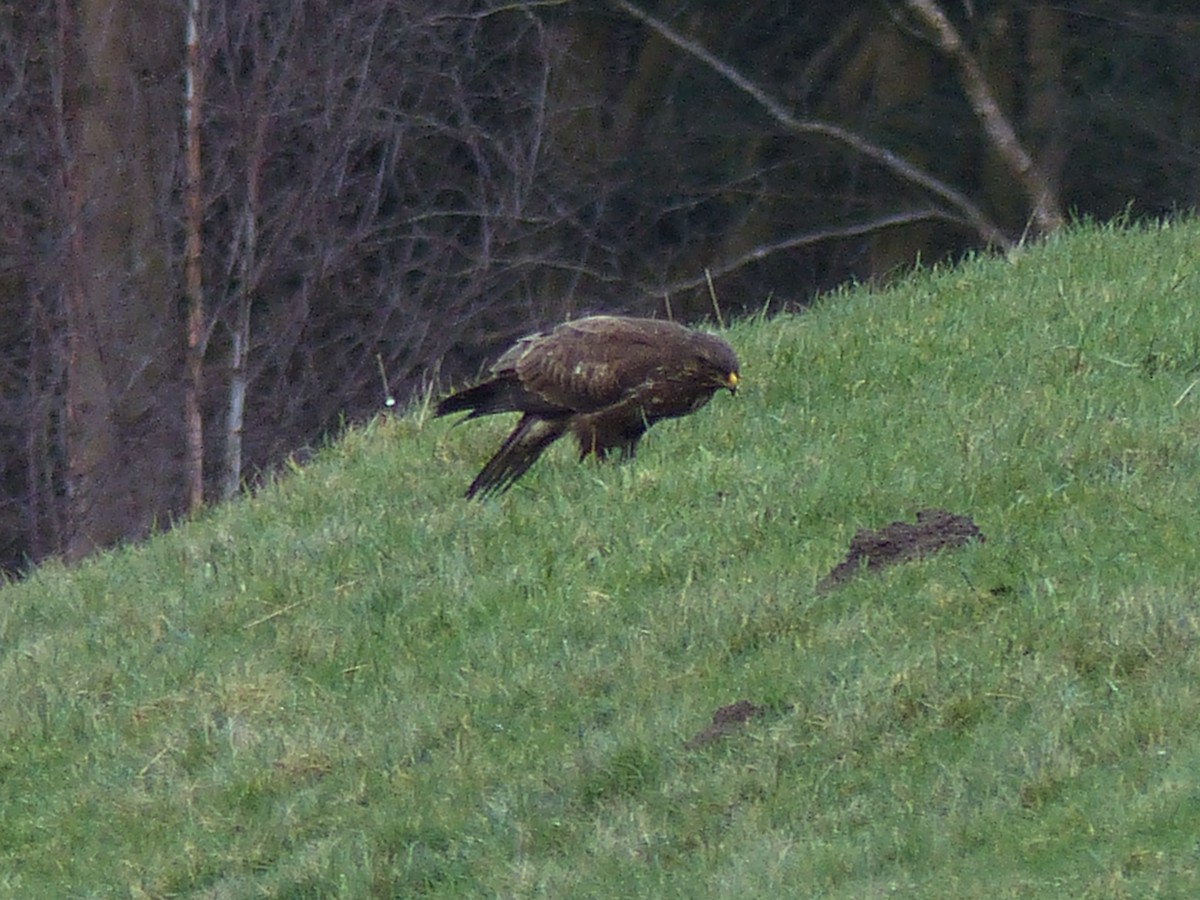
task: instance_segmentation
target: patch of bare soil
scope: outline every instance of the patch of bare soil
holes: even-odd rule
[[[922,558],[941,551],[961,546],[971,541],[984,542],[985,536],[968,516],[957,515],[941,509],[924,509],[917,513],[916,524],[896,521],[877,531],[861,528],[852,539],[846,559],[833,568],[818,585],[818,590],[827,591],[839,586],[862,571],[875,572],[889,566]]]
[[[747,700],[740,700],[734,703],[717,709],[712,716],[712,723],[683,744],[688,749],[699,749],[708,745],[725,736],[738,730],[752,719],[764,717],[768,711],[766,707],[754,704]]]

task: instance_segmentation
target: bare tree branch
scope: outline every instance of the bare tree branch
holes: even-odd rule
[[[937,209],[906,211],[878,217],[869,221],[841,227],[831,227],[788,237],[779,241],[759,245],[735,258],[717,266],[694,278],[661,286],[641,286],[641,290],[649,296],[660,297],[664,294],[676,293],[694,289],[706,285],[710,276],[715,279],[728,274],[747,264],[760,260],[777,253],[828,240],[862,236],[884,229],[923,221],[936,220],[959,222],[963,220]]]
[[[963,88],[990,141],[999,156],[1009,168],[1029,199],[1031,207],[1031,217],[1040,232],[1047,233],[1062,227],[1065,221],[1055,192],[1042,170],[1024,148],[1019,138],[998,104],[978,63],[966,47],[954,26],[934,0],[905,0],[907,7],[932,31],[937,46],[957,67]]]
[[[872,142],[853,132],[827,122],[798,118],[760,87],[728,63],[717,57],[700,44],[680,34],[668,25],[627,0],[609,0],[614,7],[645,24],[670,43],[707,66],[754,99],[775,121],[793,133],[818,135],[830,138],[873,160],[900,177],[927,190],[956,209],[987,243],[1009,249],[1012,243],[984,212],[965,195],[889,150]]]

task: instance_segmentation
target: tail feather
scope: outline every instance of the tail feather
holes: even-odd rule
[[[520,385],[509,378],[496,378],[452,394],[442,399],[435,408],[435,416],[438,417],[462,411],[469,411],[468,419],[503,412],[519,411],[517,401],[521,393]]]
[[[483,497],[506,490],[529,469],[547,447],[560,437],[566,430],[566,421],[562,419],[545,419],[526,413],[471,484],[466,492],[466,498]]]

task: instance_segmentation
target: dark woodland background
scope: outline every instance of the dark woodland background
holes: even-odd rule
[[[1148,218],[1195,207],[1200,189],[1200,16],[1192,2],[919,0],[684,2],[680,0],[27,0],[0,8],[0,486],[0,567],[13,572],[49,554],[78,559],[96,548],[145,535],[207,502],[230,496],[284,456],[382,408],[386,387],[399,398],[473,375],[486,356],[533,327],[601,309],[693,319],[713,312],[708,278],[726,316],[794,307],[846,280],[879,280],[904,267],[1040,236],[1074,216]]]

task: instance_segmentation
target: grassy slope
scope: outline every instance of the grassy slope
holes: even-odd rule
[[[1200,490],[1200,388],[1183,396],[1200,375],[1199,226],[1149,231],[1090,230],[1063,236],[1012,261],[982,261],[914,278],[887,292],[852,291],[807,315],[739,325],[728,334],[744,359],[744,390],[683,421],[656,426],[633,466],[580,467],[558,447],[506,498],[476,506],[458,497],[508,422],[453,427],[417,414],[365,428],[252,500],[219,509],[167,536],[68,572],[51,565],[0,596],[0,893],[243,897],[248,895],[869,896],[897,891],[935,897],[1193,895],[1200,886],[1200,567],[1195,500]],[[974,516],[987,543],[818,595],[812,587],[841,557],[856,528],[880,526],[931,504]],[[742,697],[772,707],[772,715],[700,751],[682,747],[718,707]]]

